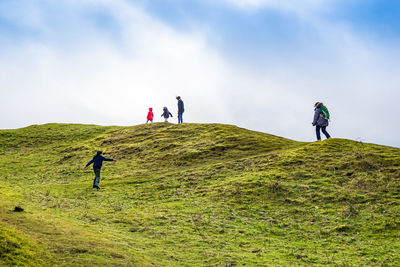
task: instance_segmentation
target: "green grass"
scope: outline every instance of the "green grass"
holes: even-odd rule
[[[0,132],[0,265],[115,266],[292,266],[312,265],[319,266],[398,266],[400,259],[400,149],[339,139],[332,139],[318,143],[298,142],[275,136],[221,124],[181,124],[156,123],[131,127],[104,127],[91,125],[50,124]],[[118,162],[104,162],[100,191],[92,190],[93,172],[82,169],[99,148],[106,156],[117,158]],[[25,212],[13,212],[14,206],[24,207]]]

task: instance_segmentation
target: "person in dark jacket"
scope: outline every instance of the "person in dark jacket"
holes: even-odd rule
[[[184,108],[184,104],[180,96],[177,96],[176,98],[178,101],[178,124],[183,123],[183,118]]]
[[[95,155],[91,161],[89,161],[85,167],[86,168],[93,163],[93,168],[95,175],[94,181],[93,184],[93,188],[100,189],[99,185],[100,179],[100,173],[103,161],[116,161],[115,159],[107,158],[106,159],[103,155],[102,157],[102,151],[97,151],[96,155]]]
[[[168,119],[169,117],[173,117],[172,115],[167,108],[168,107],[164,107],[163,110],[163,115],[162,113],[161,117],[164,117],[166,123],[167,121],[168,123]]]
[[[149,108],[149,112],[148,112],[146,124],[150,121],[152,124],[153,120],[153,113],[152,108]]]
[[[316,126],[316,132],[317,142],[321,141],[320,129],[322,132],[326,137],[328,139],[331,137],[327,131],[326,132],[326,128],[329,124],[329,121],[325,118],[322,115],[321,106],[322,108],[323,104],[322,102],[316,102],[314,108],[315,106],[314,115],[314,119],[312,123],[313,126]]]

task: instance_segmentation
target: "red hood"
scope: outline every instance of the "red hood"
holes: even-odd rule
[[[149,111],[152,111],[152,108],[149,108]]]

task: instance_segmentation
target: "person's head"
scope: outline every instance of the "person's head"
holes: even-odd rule
[[[96,156],[98,156],[102,154],[104,152],[100,151],[97,151]]]
[[[167,107],[163,107],[163,110],[167,110]]]
[[[322,106],[324,104],[321,102],[316,102],[314,106],[316,108],[318,108]]]
[[[152,111],[152,108],[150,106],[149,111]]]
[[[176,99],[179,100],[182,98],[179,96],[177,96]]]

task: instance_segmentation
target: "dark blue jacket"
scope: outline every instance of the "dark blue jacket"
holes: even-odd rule
[[[167,120],[170,116],[173,117],[172,114],[167,110],[169,109],[164,109],[163,112],[164,113],[160,116],[166,118]]]
[[[86,167],[93,163],[93,168],[101,168],[102,166],[103,161],[113,161],[113,159],[103,157],[102,155],[96,155],[98,156],[94,156],[92,160],[87,163]]]
[[[178,101],[178,114],[180,114],[184,113],[184,104],[182,100],[180,98]]]
[[[315,111],[314,115],[313,126],[315,126],[317,125],[321,127],[325,127],[329,125],[329,123],[327,119],[326,119],[322,116],[322,112],[320,108],[316,108]]]

